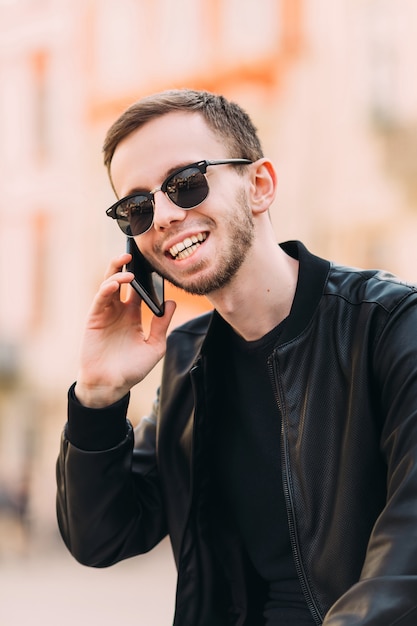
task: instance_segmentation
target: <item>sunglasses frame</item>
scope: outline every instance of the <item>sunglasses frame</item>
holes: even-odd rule
[[[155,205],[154,196],[157,191],[162,191],[174,205],[185,210],[190,210],[200,205],[207,198],[209,191],[209,187],[207,179],[207,194],[201,201],[189,207],[182,207],[175,202],[168,194],[168,186],[172,178],[183,171],[193,168],[199,170],[201,174],[206,175],[207,167],[217,165],[246,165],[254,162],[250,160],[241,158],[231,158],[233,159],[213,160],[204,160],[180,167],[171,172],[168,177],[164,180],[162,184],[151,191],[138,191],[122,198],[106,210],[106,214],[111,218],[116,220],[120,228],[125,235],[129,237],[137,236],[146,232],[152,227],[154,218]],[[129,234],[126,230],[130,230],[130,220],[122,217],[117,214],[117,209],[121,204],[130,200],[138,196],[142,196],[150,200],[153,210],[151,223],[148,228],[135,235]],[[125,230],[122,224],[127,226]]]

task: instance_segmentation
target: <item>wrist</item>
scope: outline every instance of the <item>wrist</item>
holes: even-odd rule
[[[114,404],[123,398],[127,394],[129,390],[121,389],[115,389],[100,385],[89,385],[81,381],[76,381],[74,388],[74,393],[78,401],[86,408],[99,409],[108,407]]]

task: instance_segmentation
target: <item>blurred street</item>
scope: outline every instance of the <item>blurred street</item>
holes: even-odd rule
[[[132,559],[103,570],[96,570],[79,565],[60,544],[43,554],[24,555],[17,557],[7,557],[0,561],[0,626],[7,626],[115,626],[171,626],[173,618],[176,574],[169,544],[165,541],[149,554]]]

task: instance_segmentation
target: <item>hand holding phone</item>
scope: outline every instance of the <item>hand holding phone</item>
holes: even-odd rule
[[[154,314],[159,317],[163,316],[165,308],[164,295],[164,279],[152,267],[141,253],[135,241],[132,237],[127,237],[126,251],[133,256],[131,262],[126,265],[126,269],[134,274],[134,278],[131,285]]]
[[[165,354],[168,328],[175,310],[175,303],[171,301],[164,302],[162,277],[158,276],[131,243],[128,247],[129,255],[124,254],[112,259],[90,307],[80,351],[80,366],[78,372],[75,393],[79,401],[85,406],[96,408],[108,406],[121,399],[135,385],[143,380]],[[121,269],[133,252],[136,263],[129,263],[135,273],[134,287],[155,313],[150,322],[149,328],[144,328],[142,307],[138,306],[136,298],[120,298],[120,288],[131,282],[132,276]],[[138,270],[139,262],[144,266]]]

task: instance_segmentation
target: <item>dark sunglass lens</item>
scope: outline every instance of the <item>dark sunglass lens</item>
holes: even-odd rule
[[[150,197],[138,195],[120,203],[116,211],[120,226],[123,231],[126,234],[134,236],[144,233],[151,227],[153,220],[153,205]]]
[[[147,205],[142,207],[141,211],[132,211],[130,219],[130,226],[133,236],[141,234],[145,232],[151,227],[153,220],[153,214],[154,216],[153,207],[150,200]]]
[[[176,174],[167,182],[166,188],[166,192],[171,201],[181,208],[191,208],[200,204],[207,197],[209,189],[205,176],[196,168],[188,168]]]

